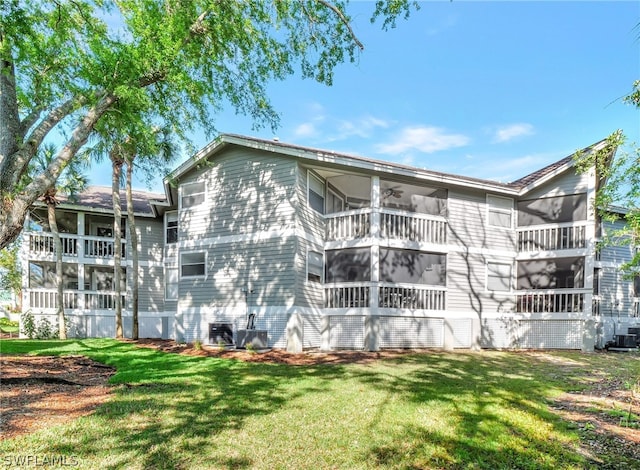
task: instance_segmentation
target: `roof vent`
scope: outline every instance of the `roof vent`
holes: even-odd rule
[[[279,140],[279,137],[273,137],[273,141],[275,142],[279,142],[280,138]]]

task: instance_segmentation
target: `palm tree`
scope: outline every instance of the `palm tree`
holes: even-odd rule
[[[138,269],[139,263],[138,242],[132,192],[132,178],[136,160],[138,155],[135,142],[131,138],[127,138],[127,150],[124,156],[127,166],[126,175],[127,222],[129,229],[129,236],[131,245],[132,267],[133,274],[132,279],[132,318],[133,324],[132,339],[137,340],[139,336],[138,304],[139,294],[139,276]],[[141,155],[154,155],[153,166],[146,165],[145,170],[149,175],[158,169],[158,159],[163,163],[169,163],[177,152],[171,137],[173,137],[169,128],[153,128],[150,146],[139,146],[145,152]],[[146,157],[142,162],[149,163],[150,158]]]
[[[54,252],[56,256],[56,274],[55,281],[57,292],[56,308],[59,334],[59,339],[67,339],[66,328],[66,321],[64,311],[63,256],[62,243],[58,228],[55,208],[59,203],[57,197],[58,193],[63,193],[72,198],[87,187],[87,178],[82,172],[86,167],[86,162],[81,159],[71,161],[65,168],[58,179],[55,186],[50,188],[43,194],[42,198],[47,207],[47,213],[49,226],[54,242]],[[56,148],[52,145],[46,145],[33,162],[37,167],[46,168],[54,158],[56,154]]]
[[[116,142],[109,153],[112,164],[112,196],[114,215],[114,278],[113,280],[115,295],[116,331],[116,338],[120,339],[124,337],[123,331],[122,312],[121,275],[122,246],[121,235],[121,215],[120,183],[122,175],[122,167],[124,163],[123,150],[121,145]]]

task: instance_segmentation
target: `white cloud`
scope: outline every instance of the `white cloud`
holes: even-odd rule
[[[470,140],[467,136],[460,134],[447,133],[446,130],[438,127],[424,126],[415,126],[403,129],[397,137],[392,142],[384,144],[378,144],[376,150],[381,153],[392,154],[405,152],[412,149],[425,153],[432,153],[438,151],[467,145]]]
[[[352,136],[357,136],[363,138],[370,138],[372,133],[376,128],[388,128],[390,124],[386,121],[372,116],[365,116],[355,120],[346,121],[348,120],[343,120],[338,123],[338,134],[331,140],[340,140],[348,138]]]
[[[313,123],[307,122],[308,123],[303,123],[297,126],[294,130],[294,136],[300,138],[312,137],[312,136],[316,135],[317,131],[315,126]]]
[[[531,124],[525,123],[516,123],[510,125],[499,127],[495,132],[493,142],[499,143],[506,142],[518,137],[522,136],[531,135],[535,133],[534,128]]]

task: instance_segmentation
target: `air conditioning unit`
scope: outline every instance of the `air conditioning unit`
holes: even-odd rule
[[[230,323],[209,323],[209,340],[210,344],[214,344],[218,345],[223,344],[226,346],[234,344],[233,339],[233,325]]]
[[[246,348],[250,344],[255,349],[266,349],[268,346],[268,337],[267,330],[246,329],[242,330],[240,328],[237,332],[237,348]]]

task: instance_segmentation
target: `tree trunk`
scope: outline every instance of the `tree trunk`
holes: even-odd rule
[[[139,263],[138,244],[133,203],[132,190],[132,185],[133,163],[134,157],[130,157],[127,163],[126,182],[127,220],[129,229],[129,233],[132,261],[132,314],[133,326],[132,339],[137,340],[139,336],[138,311],[139,285],[139,278],[138,267]]]
[[[59,339],[63,340],[67,339],[66,330],[66,325],[64,309],[63,275],[62,250],[62,245],[60,235],[58,230],[55,210],[54,193],[47,198],[47,206],[48,220],[51,232],[54,242],[56,261],[56,273],[55,282],[57,290],[57,300],[56,305],[58,325],[59,335]]]
[[[116,149],[111,152],[112,168],[113,168],[112,177],[112,183],[114,219],[114,281],[116,324],[116,338],[120,339],[124,337],[123,333],[122,310],[121,285],[121,261],[122,257],[121,246],[121,207],[119,186],[122,166],[122,161]]]

